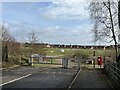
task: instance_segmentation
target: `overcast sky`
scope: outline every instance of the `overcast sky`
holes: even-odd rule
[[[92,27],[92,22],[89,17],[89,14],[87,9],[89,4],[87,1],[87,0],[54,0],[48,0],[45,2],[41,2],[43,1],[37,2],[2,2],[2,21],[4,21],[7,25],[9,27],[9,31],[17,40],[21,42],[22,41],[26,42],[27,40],[27,34],[31,31],[35,31],[37,34],[39,38],[39,42],[51,43],[70,44],[89,45],[94,44],[92,41],[92,35],[91,31]],[[14,1],[16,0],[12,0]]]

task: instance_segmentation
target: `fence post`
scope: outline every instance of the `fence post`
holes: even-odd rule
[[[78,57],[76,58],[77,62],[77,66],[79,70],[80,68],[80,57]]]
[[[105,55],[103,58],[103,67],[105,70]]]
[[[95,70],[95,51],[93,53],[94,58],[93,56],[93,64],[94,66],[93,66]]]
[[[119,88],[118,87],[120,88],[120,70],[117,66],[117,64],[109,61],[105,61],[105,66],[104,64],[105,68],[104,66],[106,73],[107,71],[108,77],[110,80],[113,86],[113,87],[117,88],[115,87]]]

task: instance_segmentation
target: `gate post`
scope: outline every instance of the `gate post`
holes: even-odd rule
[[[104,55],[103,62],[103,67],[105,70],[105,57]]]
[[[68,66],[68,58],[64,57],[63,59],[62,57],[62,64],[64,68],[67,68]]]
[[[95,50],[93,53],[93,66],[94,64],[93,68],[95,69]]]
[[[80,68],[80,57],[77,56],[76,58],[77,62],[77,66],[79,70]]]

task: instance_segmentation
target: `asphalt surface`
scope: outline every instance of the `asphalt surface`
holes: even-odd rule
[[[27,88],[25,89],[30,88],[69,88],[67,87],[71,84],[70,83],[77,72],[77,69],[70,69],[72,68],[65,69],[61,67],[48,68],[32,67],[19,67],[17,68],[11,69],[7,69],[2,71],[2,82],[3,80],[2,84],[4,84],[0,87],[5,88]],[[13,80],[14,80],[16,81],[11,82],[9,82]],[[25,77],[23,78],[20,77]],[[17,78],[21,78],[21,79],[20,79]],[[15,79],[19,79],[18,80],[17,80]],[[27,75],[29,76],[26,76]]]
[[[90,69],[92,70],[88,69],[90,70],[84,69],[81,70],[81,71],[74,82],[71,88],[111,88],[109,89],[113,88],[111,87],[109,82],[102,70],[97,70],[99,69],[96,70],[92,69],[94,70]]]
[[[32,67],[26,66],[24,67],[18,67],[10,69],[6,69],[2,70],[2,85],[1,83],[0,88],[6,89],[11,88],[12,90],[12,88],[16,90],[17,89],[22,89],[20,90],[27,89],[32,89],[49,88],[68,88],[70,85],[70,88],[111,88],[110,84],[109,84],[108,80],[105,75],[102,71],[103,70],[95,69],[81,69],[81,70],[78,74],[77,71],[78,71],[77,68],[71,68],[65,69],[60,66],[48,67]],[[72,66],[74,65],[70,66],[68,67],[74,67]]]

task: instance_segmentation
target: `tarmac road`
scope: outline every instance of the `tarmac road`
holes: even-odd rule
[[[111,84],[108,82],[108,78],[106,78],[105,74],[104,74],[102,69],[92,69],[94,70],[90,69],[92,70],[88,69],[90,70],[84,69],[82,69],[75,80],[71,88],[87,88],[85,89],[90,88],[94,88],[92,89],[96,88],[94,89],[99,88],[105,89],[105,88],[109,90],[112,90]]]
[[[68,87],[70,84],[73,78],[77,72],[77,69],[65,69],[60,67],[48,68],[32,67],[17,67],[19,68],[9,69],[3,70],[2,78],[3,82],[0,86],[3,88],[27,88],[25,89],[32,88],[68,88]]]

